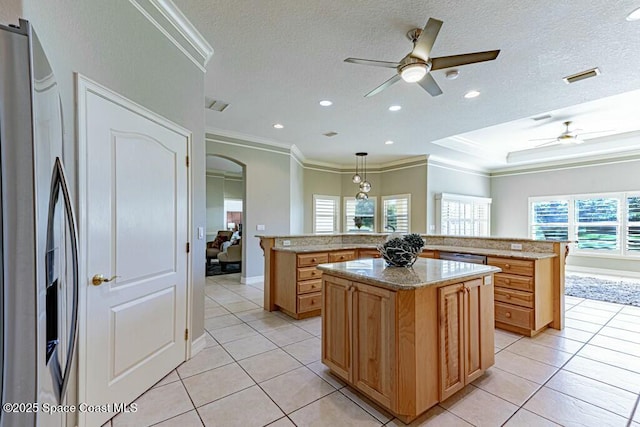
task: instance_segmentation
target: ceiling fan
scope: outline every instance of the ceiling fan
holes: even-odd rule
[[[429,72],[437,70],[497,59],[500,50],[470,53],[443,57],[430,58],[431,51],[443,22],[436,19],[430,18],[423,29],[416,28],[408,32],[407,36],[414,44],[414,49],[399,62],[392,62],[353,58],[346,58],[345,62],[396,69],[398,73],[364,96],[369,97],[379,93],[402,79],[407,82],[416,82],[432,96],[442,95],[442,91]]]
[[[577,133],[583,129],[576,128],[570,129],[572,121],[566,121],[562,123],[565,127],[565,130],[556,137],[536,139],[531,139],[528,141],[548,141],[534,147],[536,148],[556,144],[567,144],[571,143],[576,144],[580,144],[584,142],[580,137],[583,135],[607,132],[609,130],[588,132]]]

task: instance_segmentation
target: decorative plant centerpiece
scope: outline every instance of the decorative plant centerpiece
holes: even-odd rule
[[[424,247],[424,242],[421,236],[415,233],[413,234],[408,234],[401,237],[397,235],[390,235],[385,243],[376,247],[389,266],[402,267],[411,267],[415,262]]]

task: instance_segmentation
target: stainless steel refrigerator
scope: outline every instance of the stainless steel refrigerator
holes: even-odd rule
[[[65,404],[75,405],[76,393],[75,364],[78,299],[77,234],[72,203],[63,165],[63,128],[61,104],[56,80],[39,40],[27,21],[21,20],[17,26],[0,26],[0,191],[1,195],[0,292],[0,353],[2,357],[0,427],[29,426],[67,426],[76,424],[77,413],[66,411],[50,413]]]

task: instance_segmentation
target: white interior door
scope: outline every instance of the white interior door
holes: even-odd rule
[[[84,239],[86,260],[84,291],[86,305],[81,323],[81,355],[80,401],[96,405],[132,401],[184,360],[186,355],[187,302],[188,178],[186,159],[189,141],[188,135],[169,123],[138,106],[79,77],[80,162],[86,161],[85,168],[81,168],[81,233]],[[108,413],[86,413],[85,426],[100,425],[114,414]],[[91,281],[98,274],[110,280],[95,286]]]

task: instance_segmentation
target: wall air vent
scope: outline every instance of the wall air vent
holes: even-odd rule
[[[328,132],[327,132],[323,134],[324,136],[329,137],[333,137],[337,135],[339,133],[332,131]]]
[[[578,81],[594,77],[600,75],[600,71],[598,67],[591,69],[587,70],[568,76],[564,77],[563,79],[567,84],[574,83]]]
[[[207,97],[205,99],[205,108],[213,110],[213,111],[222,112],[229,106],[229,104],[219,100],[215,100]]]

